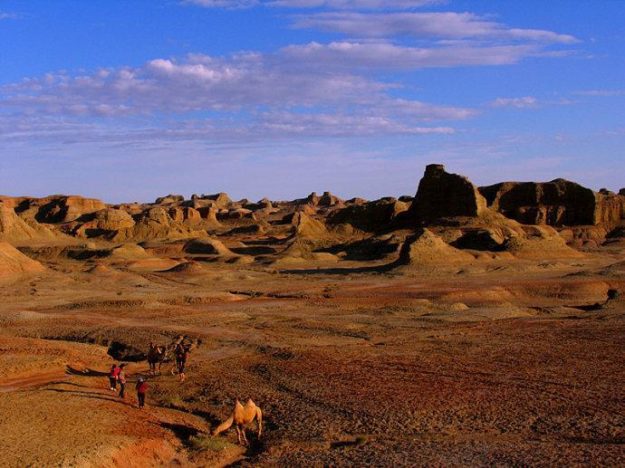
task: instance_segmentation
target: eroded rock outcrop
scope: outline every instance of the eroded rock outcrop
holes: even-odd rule
[[[329,223],[334,225],[343,224],[348,224],[363,231],[374,232],[382,231],[388,228],[398,215],[405,212],[409,209],[410,204],[392,199],[382,199],[376,201],[354,204],[338,210],[332,213],[328,219]]]
[[[424,228],[418,228],[414,235],[408,237],[404,242],[401,248],[398,264],[403,265],[413,266],[450,265],[472,262],[474,258],[472,255],[449,245],[431,231]]]
[[[120,229],[112,239],[116,241],[127,241],[125,240],[141,241],[155,239],[169,239],[199,237],[207,236],[206,231],[199,229],[195,229],[191,226],[174,221],[169,214],[167,209],[157,206],[149,209],[138,215],[134,226],[124,229]]]
[[[539,183],[533,182],[505,182],[480,188],[480,192],[486,197],[489,207],[523,224],[542,225],[548,225],[557,227],[568,226],[602,225],[609,230],[614,229],[625,216],[625,197],[606,191],[599,193],[575,183],[562,179],[557,179],[550,182]]]
[[[36,206],[36,211],[35,218],[38,222],[51,224],[71,222],[76,220],[85,214],[89,214],[106,208],[105,203],[97,199],[80,197],[81,196],[63,196],[59,195],[40,199],[34,199],[26,200],[20,204],[17,211],[23,211]]]
[[[6,242],[0,241],[0,280],[5,280],[15,278],[24,275],[36,274],[45,271],[45,268],[38,262],[28,257]]]
[[[437,164],[431,164],[426,167],[425,173],[419,184],[418,190],[410,209],[410,220],[419,223],[427,223],[441,218],[454,217],[471,217],[480,216],[487,208],[486,201],[473,184],[465,177],[460,175],[447,173],[443,165]]]
[[[169,195],[162,197],[160,197],[155,200],[155,204],[160,205],[165,205],[178,204],[184,202],[184,196],[180,195],[173,194],[169,194]]]
[[[18,245],[26,242],[39,241],[48,241],[56,239],[57,235],[44,226],[39,224],[33,220],[25,220],[19,217],[15,212],[13,208],[7,206],[3,203],[0,203],[0,240],[9,242]]]

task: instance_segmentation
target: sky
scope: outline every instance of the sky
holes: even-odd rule
[[[151,201],[159,195],[227,192],[234,198],[287,200],[327,190],[345,198],[414,195],[426,163],[442,163],[481,186],[507,180],[547,181],[561,176],[595,189],[625,187],[625,0],[527,0],[521,1],[431,0],[0,0],[0,194],[13,195],[81,194],[110,202]]]

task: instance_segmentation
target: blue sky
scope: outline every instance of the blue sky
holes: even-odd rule
[[[625,3],[618,1],[565,0],[509,2],[453,0],[101,0],[0,0],[0,194],[41,196],[52,193],[78,193],[111,201],[147,201],[166,193],[210,193],[224,190],[234,197],[289,199],[329,189],[342,197],[414,194],[425,164],[437,161],[483,185],[505,180],[548,180],[563,176],[596,189],[607,187],[615,191],[625,186]]]

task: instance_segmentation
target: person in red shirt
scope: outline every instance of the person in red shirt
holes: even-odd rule
[[[143,377],[139,377],[137,381],[136,388],[139,408],[144,408],[145,404],[145,399],[148,388],[148,384],[147,383]]]
[[[110,390],[112,391],[116,391],[119,373],[121,371],[120,367],[116,364],[113,364],[109,373]]]

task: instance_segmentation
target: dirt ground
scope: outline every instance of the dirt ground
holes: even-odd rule
[[[169,272],[90,266],[71,260],[46,265],[46,273],[0,284],[0,466],[311,466],[622,465],[625,455],[625,275],[622,255],[598,253],[581,258],[543,261],[504,260],[486,267],[376,273],[314,271],[271,272],[239,265],[205,264],[201,272]],[[148,408],[137,409],[133,381],[148,372],[146,361],[130,362],[128,396],[124,401],[108,389],[106,373],[114,361],[106,352],[113,341],[145,351],[149,342],[166,343],[183,334],[200,341],[190,354],[186,382],[180,384],[166,363],[160,375],[149,378]],[[250,426],[250,447],[239,447],[234,429],[216,438],[209,431],[228,416],[236,399],[252,398],[264,411],[264,435],[258,440]],[[621,290],[621,297],[602,306],[609,289]]]

